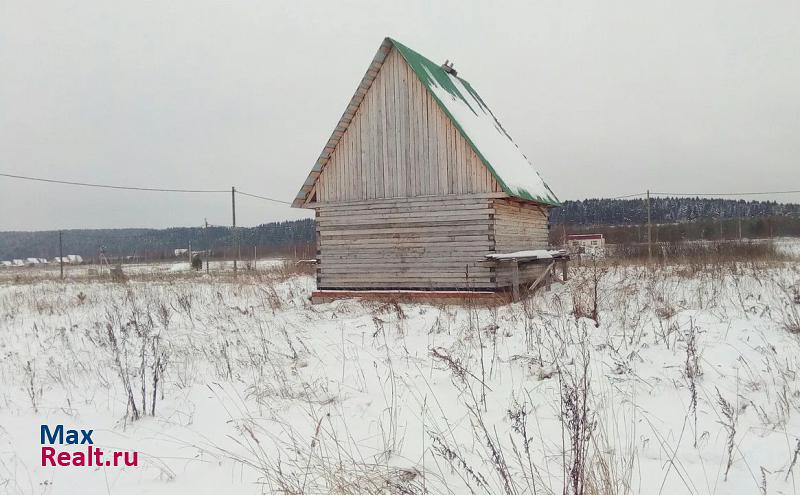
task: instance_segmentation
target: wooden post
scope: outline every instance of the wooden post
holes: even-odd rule
[[[64,277],[63,256],[62,231],[59,231],[59,255],[60,275],[60,279],[62,279],[62,281]]]
[[[514,301],[518,301],[520,296],[519,289],[519,264],[517,260],[513,260],[511,268],[512,268],[512,296]]]
[[[206,274],[208,275],[210,272],[210,258],[211,250],[209,246],[208,235],[208,223],[207,218],[204,218],[204,234],[205,252],[204,256],[206,257]]]
[[[237,269],[238,247],[238,239],[236,229],[236,219],[235,196],[235,187],[231,187],[232,211],[232,229],[234,248],[233,272],[235,278],[237,275]]]
[[[561,263],[562,267],[562,278],[565,283],[568,279],[568,267],[567,263],[568,263],[567,259],[563,259]]]
[[[648,254],[648,263],[650,263],[652,258],[652,235],[651,212],[651,208],[650,193],[648,188],[646,202],[647,200],[647,220]]]

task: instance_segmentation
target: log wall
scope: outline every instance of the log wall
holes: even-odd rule
[[[495,210],[491,205],[492,194],[347,202],[317,206],[317,285],[319,289],[495,289],[494,264],[484,261],[484,256],[494,250],[493,225]]]
[[[495,212],[494,221],[495,253],[509,253],[523,250],[548,249],[548,217],[546,208],[527,202],[498,198],[492,200],[492,207]],[[531,283],[538,278],[545,266],[538,264],[525,264],[520,267],[519,275],[520,283]],[[496,271],[496,283],[498,287],[507,287],[511,285],[511,267],[509,263],[498,263]]]

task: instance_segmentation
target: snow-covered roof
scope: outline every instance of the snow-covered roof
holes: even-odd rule
[[[439,104],[493,175],[506,193],[515,197],[549,205],[560,205],[559,201],[526,157],[514,142],[482,99],[467,81],[451,74],[427,58],[395,41],[395,46],[415,72],[423,84],[427,87]]]
[[[393,47],[398,51],[452,122],[492,174],[504,191],[510,196],[552,206],[560,206],[559,200],[515,143],[482,99],[467,81],[444,70],[441,66],[391,38],[385,38],[350,103],[293,203],[293,207],[302,207],[327,161],[350,123],[357,109],[378,73],[386,57]]]

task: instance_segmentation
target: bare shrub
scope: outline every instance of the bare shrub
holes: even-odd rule
[[[694,425],[694,439],[693,446],[697,448],[697,405],[698,401],[697,386],[697,381],[702,374],[700,366],[700,356],[697,346],[696,337],[697,333],[694,324],[690,320],[690,324],[685,336],[686,344],[686,357],[684,369],[685,378],[686,378],[690,394],[689,411],[693,415]]]
[[[107,351],[114,364],[126,397],[126,416],[135,421],[148,414],[155,415],[157,395],[167,364],[168,353],[162,345],[160,330],[155,328],[155,321],[149,309],[143,309],[129,291],[125,300],[128,305],[128,312],[124,313],[122,308],[114,302],[106,308],[106,323],[100,326],[103,330],[98,332],[94,339],[95,343]],[[168,324],[169,318],[162,305],[157,314],[163,324]],[[133,392],[138,384],[139,400]],[[148,397],[151,402],[148,412]]]
[[[591,399],[589,372],[590,355],[584,339],[580,349],[580,355],[571,369],[563,369],[559,374],[561,385],[561,392],[560,415],[562,427],[562,438],[563,448],[564,492],[574,495],[583,495],[586,491],[586,477],[590,469],[589,451],[593,432],[595,427],[594,414],[589,403]]]
[[[37,379],[35,365],[29,359],[23,369],[26,377],[26,391],[31,402],[32,407],[37,414],[38,412],[38,406],[43,393],[43,389]]]
[[[783,320],[783,326],[786,331],[792,334],[800,335],[800,288],[796,285],[789,288],[781,288],[787,297],[784,303]]]
[[[726,454],[727,459],[724,474],[724,479],[726,482],[733,460],[733,451],[735,447],[735,439],[738,414],[733,405],[725,399],[717,388],[717,401],[724,419],[718,422],[725,428],[727,433]]]
[[[572,288],[573,313],[576,319],[583,318],[588,318],[594,321],[595,327],[599,327],[600,287],[602,281],[607,272],[607,267],[603,266],[601,262],[593,257],[591,268],[588,272],[579,273],[578,278],[573,279]]]

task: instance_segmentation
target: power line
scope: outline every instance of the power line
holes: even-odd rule
[[[191,189],[126,186],[119,185],[103,184],[53,179],[4,173],[0,173],[0,177],[4,177],[23,180],[78,186],[111,189],[156,192],[191,193],[228,193],[228,189]],[[700,197],[718,196],[722,197],[729,196],[738,196],[784,194],[793,194],[800,193],[800,190],[784,190],[779,191],[736,192],[732,193],[688,193],[666,192],[651,192],[650,195],[667,196]],[[291,205],[293,203],[260,195],[244,192],[237,189],[235,192],[245,196],[287,205]],[[645,196],[644,192],[611,197],[606,199],[624,199]]]
[[[192,193],[226,193],[230,190],[192,189],[164,188],[126,186],[103,184],[90,183],[33,177],[4,173],[0,173],[0,176],[17,179],[42,182],[88,187],[114,189],[159,192]]]
[[[125,190],[160,192],[191,193],[226,193],[230,190],[204,189],[161,188],[151,187],[143,187],[102,184],[63,180],[26,176],[4,173],[0,173],[0,176],[16,179],[59,184],[88,187]],[[283,204],[292,205],[288,202],[241,191],[237,189],[236,193],[255,198]]]
[[[650,195],[685,197],[702,197],[725,196],[737,196],[760,195],[785,194],[791,194],[800,193],[800,190],[784,190],[782,191],[770,191],[748,192],[718,193],[689,193],[667,192],[650,192]],[[647,192],[637,193],[610,197],[601,199],[622,199],[646,196]]]
[[[691,193],[693,194],[685,193],[663,192],[651,192],[651,195],[670,196],[689,196],[693,197],[710,196],[736,196],[759,195],[782,194],[800,193],[800,190],[785,190],[783,191],[772,191],[750,192],[724,193]]]
[[[289,205],[293,204],[287,201],[279,200],[267,197],[244,192],[238,189],[236,189],[236,193],[242,195],[273,202]]]

